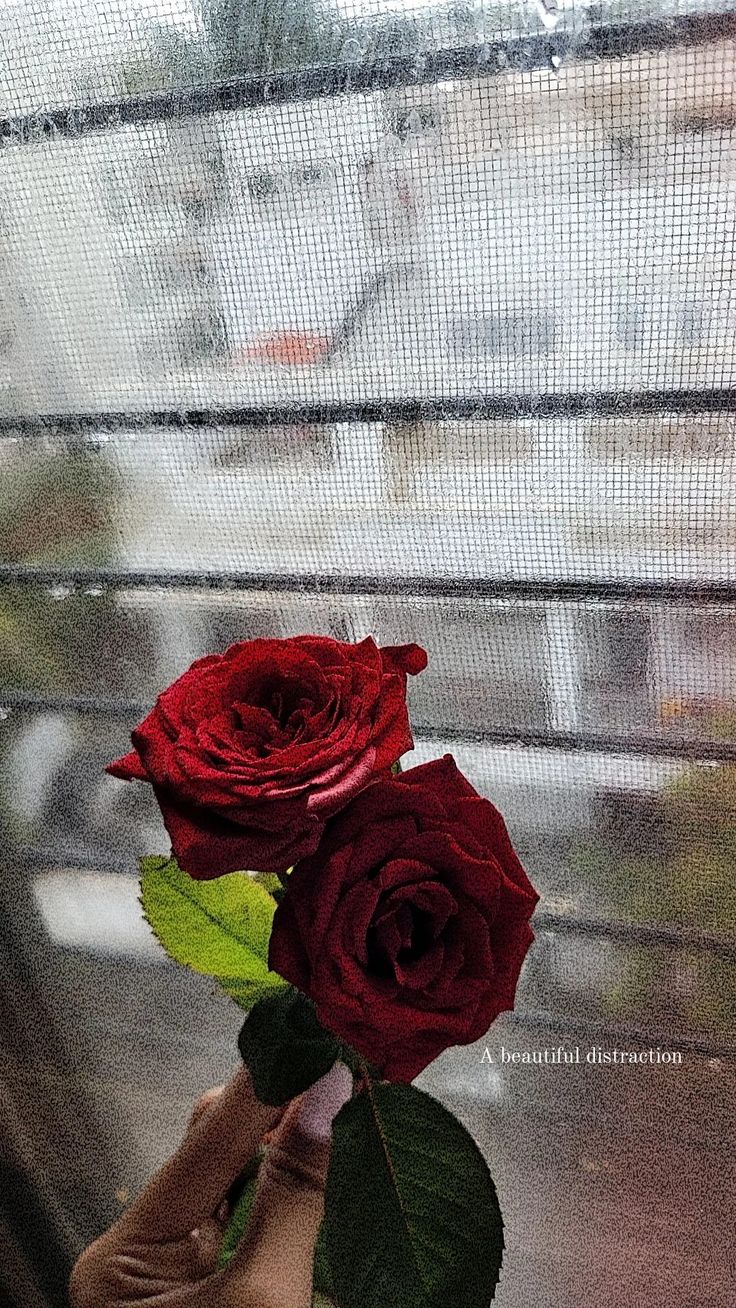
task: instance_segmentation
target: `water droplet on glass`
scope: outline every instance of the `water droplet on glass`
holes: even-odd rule
[[[356,62],[362,60],[364,53],[361,43],[356,38],[350,38],[344,42],[342,49],[342,56],[345,61],[352,61]]]
[[[402,150],[402,143],[400,137],[394,133],[388,132],[381,137],[378,143],[377,150],[378,157],[390,158],[400,154]]]
[[[544,26],[548,30],[553,30],[559,23],[561,16],[561,10],[558,5],[557,0],[535,0],[537,10]]]
[[[413,137],[421,134],[423,129],[423,122],[422,117],[417,109],[412,109],[405,121],[405,133],[407,137]]]

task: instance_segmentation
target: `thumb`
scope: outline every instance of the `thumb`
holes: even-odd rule
[[[243,1302],[263,1308],[309,1308],[312,1302],[312,1278],[315,1243],[324,1212],[324,1190],[330,1155],[332,1121],[352,1093],[352,1074],[339,1062],[292,1105],[274,1133],[260,1170],[257,1190],[247,1230],[225,1273],[235,1281],[243,1296]]]

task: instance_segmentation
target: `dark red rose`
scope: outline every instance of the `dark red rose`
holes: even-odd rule
[[[314,635],[289,639],[257,640],[232,645],[225,653],[200,659],[159,697],[153,710],[131,734],[135,750],[107,767],[114,776],[151,782],[180,867],[196,879],[208,879],[237,870],[284,871],[317,847],[326,819],[353,798],[375,775],[385,771],[413,745],[405,700],[407,673],[419,673],[426,665],[426,654],[416,644],[379,649],[371,638],[353,645]]]
[[[490,802],[479,796],[449,756],[374,782],[328,823],[316,852],[295,867],[274,918],[269,951],[269,965],[310,997],[323,1024],[361,1053],[389,1079],[409,1081],[447,1047],[481,1038],[499,1012],[512,1008],[521,965],[534,935],[528,923],[538,898],[515,853],[501,815]]]

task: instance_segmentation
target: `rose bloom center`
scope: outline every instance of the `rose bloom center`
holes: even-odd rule
[[[440,971],[444,956],[443,938],[452,926],[458,910],[457,902],[448,888],[436,880],[436,872],[430,867],[419,863],[398,862],[384,866],[379,881],[390,886],[379,896],[366,936],[366,952],[369,972],[378,977],[394,978],[403,984],[421,986]],[[389,884],[395,877],[399,883],[393,886]]]

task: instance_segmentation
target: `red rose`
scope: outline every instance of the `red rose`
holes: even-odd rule
[[[376,774],[387,770],[413,744],[405,701],[407,673],[419,673],[426,665],[426,654],[416,644],[379,649],[371,638],[353,645],[314,635],[289,639],[257,640],[232,645],[225,653],[200,659],[159,697],[151,714],[131,733],[135,750],[107,767],[114,776],[151,782],[179,865],[194,878],[205,879],[244,869],[282,872],[317,847],[326,819],[353,798]]]
[[[378,779],[328,823],[316,852],[296,866],[274,918],[268,964],[310,997],[323,1024],[359,1051],[389,1079],[409,1081],[447,1047],[481,1038],[500,1011],[512,1008],[521,965],[534,935],[528,923],[538,898],[513,849],[503,819],[492,803],[480,797],[449,755],[390,778]]]

